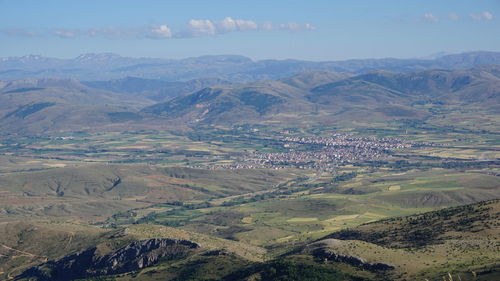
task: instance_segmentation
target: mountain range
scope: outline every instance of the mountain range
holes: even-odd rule
[[[90,54],[84,54],[72,59],[64,59],[52,58],[36,55],[17,57],[0,58],[0,80],[8,80],[30,78],[68,78],[86,81],[120,79],[127,77],[134,77],[150,79],[159,79],[167,81],[184,81],[206,77],[215,77],[236,82],[276,79],[289,77],[308,70],[325,70],[340,72],[360,74],[374,70],[383,70],[397,72],[412,72],[433,69],[467,69],[483,64],[500,64],[500,53],[480,51],[442,56],[435,59],[397,59],[393,58],[379,59],[356,59],[352,60],[319,62],[288,59],[284,60],[253,60],[244,56],[232,55],[205,56],[182,59],[130,58],[110,53]]]
[[[3,132],[21,132],[34,133],[70,130],[98,130],[128,127],[157,128],[161,126],[176,124],[235,124],[269,122],[323,122],[334,123],[345,122],[382,121],[404,119],[420,120],[434,114],[432,106],[474,108],[482,111],[497,112],[500,101],[500,66],[482,65],[466,70],[428,70],[417,72],[392,72],[380,70],[370,71],[359,75],[322,70],[306,71],[288,78],[231,84],[225,79],[199,79],[182,82],[168,82],[157,80],[137,78],[127,78],[119,80],[80,83],[69,79],[28,79],[0,82],[0,126]]]
[[[326,120],[358,119],[358,121],[366,120],[412,118],[420,119],[430,113],[420,105],[432,104],[475,107],[485,110],[496,110],[500,100],[500,80],[497,75],[499,66],[483,66],[466,70],[433,70],[411,73],[396,73],[384,71],[373,71],[359,75],[352,75],[321,71],[302,73],[291,78],[274,81],[261,81],[205,88],[197,92],[175,98],[169,101],[144,108],[141,112],[154,114],[170,118],[179,118],[194,123],[242,123],[252,121],[278,120],[282,117],[299,119]]]
[[[500,53],[476,52],[425,59],[381,59],[317,62],[290,60],[255,61],[241,56],[209,56],[177,60],[123,57],[112,54],[90,54],[71,59],[55,59],[36,56],[0,59],[0,280],[143,280],[304,280],[455,280],[474,281],[500,280],[498,252],[500,237],[500,155],[498,123],[500,96]]]

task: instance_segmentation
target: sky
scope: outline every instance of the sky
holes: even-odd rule
[[[32,54],[63,58],[72,58],[81,54],[109,52],[132,57],[182,58],[196,56],[230,54],[243,55],[256,59],[340,60],[362,58],[418,58],[440,53],[454,53],[479,50],[500,51],[500,0],[281,0],[65,0],[0,0],[0,57],[20,56]]]

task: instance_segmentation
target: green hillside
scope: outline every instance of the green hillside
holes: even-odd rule
[[[470,107],[480,107],[484,110],[494,111],[499,101],[498,90],[500,86],[500,81],[495,74],[498,67],[479,67],[467,70],[434,70],[412,73],[395,73],[383,71],[376,71],[355,76],[328,72],[307,72],[279,82],[256,82],[220,87],[207,88],[197,92],[145,108],[143,112],[150,113],[191,123],[214,124],[273,121],[294,120],[299,121],[341,122],[345,120],[352,120],[364,122],[371,120],[384,121],[398,119],[412,119],[423,120],[436,113],[429,106],[444,108],[466,105]]]
[[[499,275],[499,233],[500,164],[499,111],[500,67],[484,65],[470,69],[430,70],[421,65],[411,66],[420,72],[395,72],[372,70],[381,61],[353,61],[348,64],[367,70],[360,74],[310,70],[297,74],[295,68],[304,63],[291,60],[284,65],[268,60],[262,68],[287,71],[292,77],[258,81],[230,84],[223,78],[170,81],[136,78],[84,83],[61,79],[32,79],[0,82],[0,280],[51,280],[345,280],[496,280]],[[242,67],[253,62],[241,57],[203,57],[204,63],[224,66],[231,60]],[[241,70],[239,81],[247,81],[246,77],[261,77],[257,68]],[[474,56],[454,65],[470,64]],[[123,65],[125,73],[137,66]],[[200,57],[186,60],[198,64]]]

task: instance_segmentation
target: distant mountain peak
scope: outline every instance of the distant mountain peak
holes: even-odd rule
[[[438,52],[422,57],[418,58],[421,59],[429,59],[431,60],[438,59],[445,56],[457,54],[458,53],[447,51],[440,51],[442,52]]]
[[[36,60],[45,59],[45,57],[41,55],[35,54],[30,54],[25,56],[19,57],[22,59]]]
[[[88,53],[80,55],[73,60],[81,62],[90,61],[104,61],[109,60],[122,58],[121,56],[113,53]]]
[[[214,63],[251,63],[255,61],[250,58],[245,56],[239,55],[207,55],[203,56],[195,57],[184,59],[187,60],[195,60],[201,62],[201,61],[205,62]]]
[[[29,55],[14,57],[6,57],[0,58],[0,61],[5,62],[10,61],[24,63],[31,63],[45,61],[51,59],[49,58],[41,55],[35,54],[29,54]]]
[[[160,79],[166,81],[186,81],[208,76],[217,77],[235,82],[278,79],[290,77],[307,70],[329,70],[335,72],[357,74],[379,69],[395,72],[413,72],[432,69],[468,69],[483,64],[495,64],[500,65],[500,52],[489,52],[481,51],[443,56],[433,60],[413,59],[366,59],[320,62],[293,60],[253,60],[247,57],[238,55],[216,55],[177,59],[123,57],[113,53],[92,53],[84,54],[72,59],[61,59],[44,57],[37,55],[4,59],[0,59],[0,80],[7,80],[19,79],[31,77],[58,77],[71,78],[84,81],[118,79],[129,76],[151,79]],[[320,73],[316,77],[327,76],[330,74]]]
[[[6,88],[27,87],[52,87],[73,88],[81,88],[86,87],[79,82],[73,79],[63,78],[26,78],[26,79],[6,81],[0,85],[0,89]]]

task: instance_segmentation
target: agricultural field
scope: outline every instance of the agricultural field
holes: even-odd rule
[[[395,1],[151,1],[71,1],[0,1],[0,281],[485,281],[500,280],[500,36],[500,5],[493,0],[473,1]]]
[[[79,132],[50,136],[10,136],[1,140],[0,151],[0,229],[4,234],[1,275],[8,279],[49,260],[58,260],[83,249],[99,245],[97,253],[104,258],[119,253],[121,247],[132,241],[171,238],[197,242],[202,250],[187,250],[173,262],[162,262],[134,273],[110,274],[109,280],[214,279],[249,278],[272,275],[275,270],[342,276],[346,280],[383,280],[388,276],[396,280],[428,279],[441,281],[442,277],[465,280],[481,280],[497,272],[498,231],[494,222],[488,223],[493,229],[479,239],[445,239],[438,243],[403,246],[356,237],[345,238],[343,233],[446,208],[471,204],[500,197],[500,136],[487,121],[471,127],[468,122],[457,122],[451,127],[443,127],[439,118],[432,118],[423,123],[403,121],[347,127],[337,124],[303,124],[296,126],[269,123],[230,126],[201,126],[179,131],[97,132]],[[339,256],[360,257],[368,264],[388,264],[396,268],[390,271],[360,270],[364,266],[325,261],[318,257],[319,250]],[[52,253],[30,247],[22,241],[41,239],[35,230],[50,238],[47,243],[62,241],[66,246]]]

